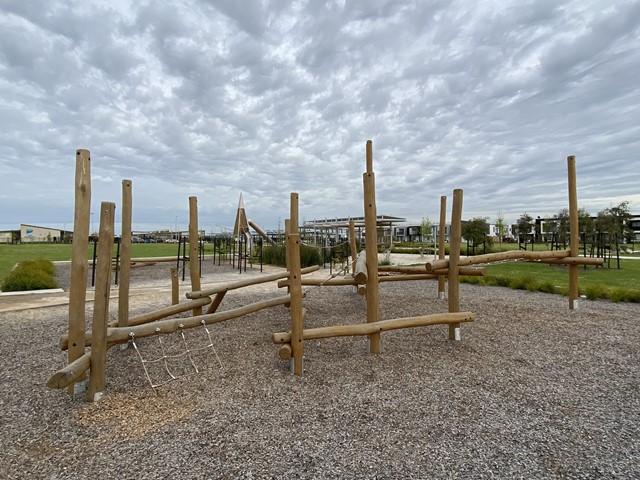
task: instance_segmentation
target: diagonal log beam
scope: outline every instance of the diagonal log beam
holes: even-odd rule
[[[239,308],[216,313],[199,315],[195,317],[163,320],[149,324],[142,325],[125,328],[109,328],[107,332],[107,341],[110,343],[125,343],[131,338],[129,334],[133,333],[134,338],[139,338],[162,334],[169,334],[182,330],[201,326],[203,322],[208,325],[244,316],[268,308],[286,304],[290,302],[290,295],[284,296],[253,303]]]
[[[194,299],[212,296],[221,292],[226,292],[235,289],[282,279],[287,278],[290,274],[287,271],[271,274],[218,285],[211,288],[199,291],[190,292],[186,294],[187,298]],[[312,266],[301,269],[301,273],[305,274],[313,272],[319,269],[319,266]]]

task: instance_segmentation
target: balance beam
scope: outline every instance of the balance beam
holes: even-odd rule
[[[357,336],[368,335],[385,331],[441,324],[452,324],[466,322],[471,322],[475,320],[475,314],[471,312],[459,312],[457,313],[446,313],[404,318],[384,320],[368,323],[349,325],[341,325],[308,329],[303,330],[303,340],[309,340],[329,338],[341,336]],[[290,332],[280,332],[272,335],[272,341],[276,344],[285,344],[291,342],[291,336]]]
[[[458,267],[489,263],[507,260],[515,260],[519,259],[530,260],[536,260],[569,257],[570,250],[558,250],[556,251],[544,251],[540,252],[520,251],[512,251],[486,254],[469,257],[459,258]],[[425,267],[428,273],[437,270],[449,268],[449,259],[439,259],[426,262]]]

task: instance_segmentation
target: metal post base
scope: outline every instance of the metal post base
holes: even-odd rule
[[[290,372],[293,376],[295,373],[295,365],[294,358],[292,355],[289,359],[289,362]],[[304,355],[302,358],[302,373],[304,374],[305,369],[304,360]]]
[[[461,331],[460,327],[458,327],[454,329],[454,333],[455,341],[461,341]]]

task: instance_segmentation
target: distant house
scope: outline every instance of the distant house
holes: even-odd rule
[[[15,243],[19,240],[20,232],[19,230],[4,230],[0,231],[0,244],[7,243],[7,244],[11,243]]]
[[[22,243],[41,243],[45,242],[54,243],[61,243],[65,241],[70,241],[73,232],[54,228],[32,225],[21,224],[19,232],[19,241]]]

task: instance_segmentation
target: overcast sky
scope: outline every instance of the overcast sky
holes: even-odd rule
[[[420,221],[422,217],[438,218],[440,195],[448,195],[450,208],[453,188],[464,189],[464,219],[483,215],[493,222],[500,211],[511,222],[524,213],[549,216],[567,206],[567,155],[577,155],[579,205],[593,213],[628,200],[633,213],[640,213],[640,1],[474,0],[248,1],[0,0],[0,228],[15,228],[21,223],[71,228],[73,216],[75,149],[91,150],[93,212],[101,201],[115,201],[120,212],[122,178],[133,180],[133,228],[188,228],[188,196],[198,196],[200,227],[208,231],[232,226],[241,191],[249,218],[270,229],[289,216],[289,193],[300,193],[300,220],[363,215],[362,185],[366,139],[373,141],[378,213]]]

